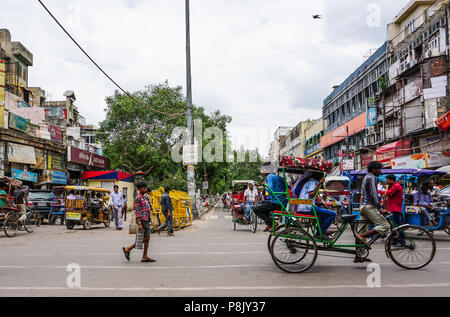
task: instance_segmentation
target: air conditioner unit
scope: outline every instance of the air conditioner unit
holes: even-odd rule
[[[375,134],[375,126],[370,126],[372,127],[367,127],[366,131],[366,135],[369,136]]]

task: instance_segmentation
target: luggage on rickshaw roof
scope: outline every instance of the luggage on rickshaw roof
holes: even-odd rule
[[[316,159],[296,157],[294,156],[281,156],[280,158],[279,169],[284,168],[287,173],[291,172],[292,173],[304,170],[316,171],[325,173],[329,173],[333,168],[333,163],[330,161],[325,161]]]

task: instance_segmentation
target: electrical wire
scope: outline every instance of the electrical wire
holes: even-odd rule
[[[179,116],[186,114],[186,112],[180,113],[169,113],[157,110],[150,107],[146,105],[139,101],[135,98],[128,92],[124,89],[108,74],[94,61],[91,57],[79,44],[64,27],[52,13],[45,5],[41,0],[37,0],[58,25],[74,43],[84,54],[109,80],[127,96],[132,100],[143,107],[148,109],[151,111],[162,115],[166,115],[172,117],[171,119],[175,119]]]

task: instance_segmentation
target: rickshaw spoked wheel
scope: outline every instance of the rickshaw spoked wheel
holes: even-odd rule
[[[30,233],[34,232],[34,231],[36,227],[38,222],[37,218],[38,218],[35,213],[30,217],[27,216],[24,225],[24,227],[27,232]]]
[[[83,228],[86,230],[90,230],[92,226],[92,221],[89,219],[85,219],[83,223]]]
[[[6,236],[10,237],[14,237],[17,233],[19,226],[18,220],[17,216],[13,213],[8,213],[5,218],[3,228],[6,235]]]
[[[270,232],[268,237],[267,246],[270,253],[272,239],[275,232],[275,235],[279,232],[284,229],[286,229],[286,227],[283,223],[282,225],[277,226],[274,231]]]
[[[446,218],[444,220],[443,230],[449,235],[450,235],[450,216],[446,216]]]
[[[277,267],[286,272],[291,273],[298,273],[305,272],[313,266],[317,258],[318,252],[317,244],[312,236],[302,228],[298,227],[290,227],[290,228],[283,230],[276,235],[273,240],[271,245],[270,252],[273,260]]]
[[[107,218],[106,222],[105,220],[104,223],[105,227],[110,227],[111,222],[111,218],[110,215],[107,214],[106,216]],[[105,215],[104,216],[105,218]]]
[[[386,241],[385,246],[385,250],[389,258],[396,264],[404,269],[415,270],[425,267],[434,259],[436,252],[436,244],[431,232],[419,226],[409,225],[403,225],[393,230]]]

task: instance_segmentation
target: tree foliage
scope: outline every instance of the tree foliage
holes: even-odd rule
[[[99,136],[103,146],[105,155],[110,159],[112,168],[131,173],[143,171],[150,187],[169,186],[175,189],[187,191],[186,175],[187,171],[183,164],[174,162],[171,157],[171,150],[176,141],[172,137],[172,133],[176,127],[186,127],[186,116],[180,116],[172,120],[167,120],[168,116],[154,112],[137,104],[125,95],[117,91],[114,95],[106,98],[107,107],[105,111],[107,112],[106,119],[100,123],[100,131],[109,132]],[[206,173],[208,177],[210,193],[222,192],[229,188],[231,164],[225,162],[225,141],[228,135],[227,130],[228,125],[231,121],[231,117],[224,115],[219,110],[207,115],[203,107],[193,106],[193,119],[201,119],[203,132],[210,127],[217,127],[224,133],[223,146],[224,162],[201,162],[196,167],[196,186],[200,189]],[[161,84],[149,86],[142,90],[132,93],[133,97],[152,108],[167,113],[180,113],[186,111],[186,105],[181,87],[170,87],[167,81]],[[203,139],[203,148],[211,139]]]

